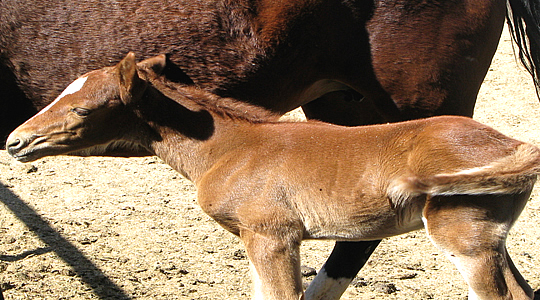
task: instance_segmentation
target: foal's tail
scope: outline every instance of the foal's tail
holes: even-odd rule
[[[523,143],[516,148],[515,152],[488,165],[446,174],[439,174],[428,178],[410,177],[407,184],[409,190],[412,194],[423,193],[432,195],[481,194],[508,194],[524,192],[531,189],[535,182],[538,174],[540,174],[540,149],[530,144]]]

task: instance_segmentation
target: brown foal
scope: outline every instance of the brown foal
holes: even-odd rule
[[[533,292],[512,262],[505,245],[507,234],[526,204],[540,169],[540,149],[508,137],[469,118],[444,116],[391,124],[356,127],[344,127],[317,122],[277,122],[276,117],[256,107],[219,97],[197,89],[168,82],[159,74],[167,62],[162,55],[137,63],[132,52],[117,65],[90,72],[77,79],[50,105],[10,134],[6,145],[10,154],[22,162],[117,142],[144,146],[197,185],[199,203],[203,210],[227,230],[240,237],[245,246],[253,269],[254,299],[336,299],[343,291],[323,289],[325,276],[317,277],[305,294],[302,289],[299,248],[303,239],[333,239],[341,241],[375,240],[404,233],[424,227],[434,244],[453,261],[469,285],[469,297],[476,299],[531,299]]]

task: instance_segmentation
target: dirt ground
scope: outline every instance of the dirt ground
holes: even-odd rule
[[[0,155],[0,281],[6,299],[245,299],[250,297],[250,281],[245,253],[238,239],[220,227],[201,211],[197,204],[193,186],[156,157],[136,158],[106,158],[54,157],[27,164],[18,163],[1,150]],[[466,299],[467,286],[454,266],[427,240],[423,230],[384,240],[342,299]],[[509,36],[505,33],[479,96],[475,118],[513,137],[540,145],[540,106],[529,76],[517,63],[513,55]],[[540,290],[540,196],[537,188],[528,205],[510,235],[507,245],[517,267],[535,290]],[[333,242],[310,241],[304,243],[302,250],[303,266],[319,270],[332,248]],[[306,284],[315,276],[307,274],[304,279]]]

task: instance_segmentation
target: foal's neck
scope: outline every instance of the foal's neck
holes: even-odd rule
[[[183,97],[173,100],[159,90],[149,88],[137,110],[140,116],[149,126],[152,130],[151,138],[145,143],[147,147],[177,171],[190,180],[195,182],[225,153],[242,143],[239,139],[231,137],[238,137],[240,132],[248,130],[253,127],[253,123],[262,123],[261,119],[250,120],[244,116],[234,116],[234,112],[227,110],[223,112],[216,112],[214,108],[203,105],[196,100]],[[196,92],[194,97],[206,97],[209,93],[203,92]],[[268,114],[268,120],[271,121],[273,115]],[[237,112],[241,114],[246,112]]]

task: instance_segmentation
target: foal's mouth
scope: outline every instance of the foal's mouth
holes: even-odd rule
[[[15,159],[20,162],[25,163],[34,161],[44,157],[49,156],[65,154],[70,153],[77,150],[69,150],[62,147],[52,147],[49,145],[45,146],[44,144],[43,146],[31,147],[27,147],[27,148],[15,151],[10,151],[8,148],[8,153]]]
[[[9,147],[7,144],[6,149],[7,147],[7,152],[15,159],[20,162],[24,163],[34,161],[46,155],[43,150],[47,149],[37,146],[39,147],[30,147],[18,148]]]
[[[24,163],[33,161],[38,159],[40,157],[37,157],[36,152],[31,149],[26,149],[14,150],[10,147],[6,147],[7,149],[8,154],[18,161]]]
[[[25,153],[26,154],[14,154],[16,155],[11,154],[12,157],[18,161],[24,163],[31,162],[36,160],[39,158],[33,158],[29,155]]]
[[[40,158],[45,156],[54,154],[58,152],[59,148],[64,148],[57,143],[52,143],[49,135],[33,135],[28,138],[22,138],[16,137],[7,141],[6,145],[6,149],[9,155],[10,155],[18,161],[21,162],[29,162],[34,161]]]

